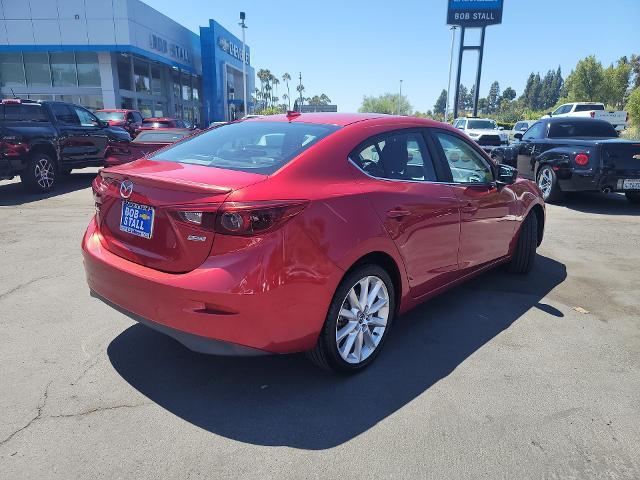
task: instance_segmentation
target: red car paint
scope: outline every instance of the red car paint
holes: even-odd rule
[[[379,180],[367,175],[347,159],[350,152],[364,140],[379,134],[400,129],[441,129],[464,140],[490,163],[489,157],[451,126],[424,119],[366,114],[303,114],[295,117],[276,115],[243,122],[296,122],[339,125],[343,127],[321,140],[269,176],[190,164],[145,159],[103,170],[93,185],[98,212],[87,229],[82,244],[87,280],[92,291],[121,308],[156,324],[191,334],[272,353],[304,351],[314,347],[334,293],[346,271],[368,254],[394,265],[400,313],[478,273],[510,259],[522,221],[534,207],[544,216],[544,204],[535,183],[521,179],[508,186],[466,186],[452,183]],[[176,210],[200,209],[216,212],[229,206],[268,200],[306,203],[303,209],[275,230],[252,236],[225,235],[179,221]],[[151,241],[118,231],[121,200],[117,190],[125,179],[136,184],[130,200],[156,208],[155,235]],[[191,234],[205,238],[197,244],[184,240]]]
[[[118,114],[118,118],[110,119],[106,120],[110,126],[117,126],[126,130],[133,139],[142,125],[142,115],[138,110],[120,109],[101,109],[94,112],[101,120],[102,114]]]
[[[121,143],[108,146],[105,155],[105,166],[112,166],[124,164],[148,156],[152,153],[194,134],[194,131],[189,129],[156,129],[166,135],[164,141],[153,140],[153,137],[146,133],[141,135],[140,132],[133,141],[126,144]],[[175,134],[173,139],[171,134]]]

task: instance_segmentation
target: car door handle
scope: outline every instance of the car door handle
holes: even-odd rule
[[[400,218],[405,217],[411,215],[411,211],[399,208],[395,208],[388,211],[387,212],[387,217],[392,218]]]
[[[478,209],[478,208],[475,204],[471,203],[467,203],[466,205],[461,208],[461,211],[465,213],[475,213]]]

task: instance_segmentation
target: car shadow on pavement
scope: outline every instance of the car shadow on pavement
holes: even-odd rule
[[[379,357],[368,369],[352,377],[335,376],[315,368],[301,354],[276,356],[233,358],[213,357],[192,353],[171,338],[137,324],[124,331],[110,343],[107,353],[114,368],[133,387],[168,411],[207,431],[245,443],[270,446],[286,446],[303,449],[327,449],[347,442],[396,412],[449,374],[471,355],[522,316],[529,309],[538,307],[554,316],[562,316],[562,312],[547,309],[538,302],[566,278],[565,265],[546,257],[538,255],[533,272],[526,276],[511,275],[500,269],[487,273],[428,302],[400,318]]]
[[[608,215],[636,215],[640,216],[640,205],[629,202],[623,194],[617,193],[612,193],[606,194],[595,192],[573,192],[566,195],[559,206],[585,213]]]
[[[0,184],[0,206],[17,206],[39,201],[90,187],[92,182],[96,176],[96,171],[91,172],[74,172],[68,175],[61,175],[57,178],[57,182],[54,190],[45,194],[39,194],[28,192],[19,181],[5,184]]]

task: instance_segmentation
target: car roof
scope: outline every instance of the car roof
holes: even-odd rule
[[[420,126],[438,126],[447,125],[434,120],[421,118],[410,116],[402,116],[373,113],[325,113],[305,113],[287,116],[286,114],[271,115],[263,116],[259,118],[251,118],[242,120],[242,122],[293,122],[319,124],[328,124],[340,126],[346,126],[356,123],[374,121],[377,123],[382,123],[397,124],[398,122],[411,123]]]
[[[119,112],[117,113],[123,112],[121,113],[128,112],[132,112],[136,110],[124,109],[97,109],[96,112]]]
[[[573,123],[591,123],[596,122],[610,124],[607,120],[596,119],[589,117],[579,117],[552,117],[539,120],[541,121],[545,121],[551,124],[558,123],[564,123],[568,122]]]
[[[146,122],[152,122],[169,121],[173,121],[177,120],[177,119],[170,117],[148,117],[143,119]]]

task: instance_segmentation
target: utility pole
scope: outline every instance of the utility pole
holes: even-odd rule
[[[302,87],[301,89],[300,87],[300,91],[299,110],[300,114],[302,111],[302,104],[303,100],[302,91]],[[302,79],[301,72],[299,72],[299,86],[301,87],[302,85]]]
[[[447,88],[446,103],[444,121],[447,122],[448,117],[450,93],[452,69],[453,53],[454,49],[455,35],[457,27],[455,25],[451,27],[452,35],[450,54],[449,72]]]
[[[242,31],[242,64],[243,86],[243,98],[244,112],[244,116],[248,115],[247,89],[246,68],[246,52],[245,35],[245,31],[247,27],[245,23],[245,12],[240,12],[240,24]]]

